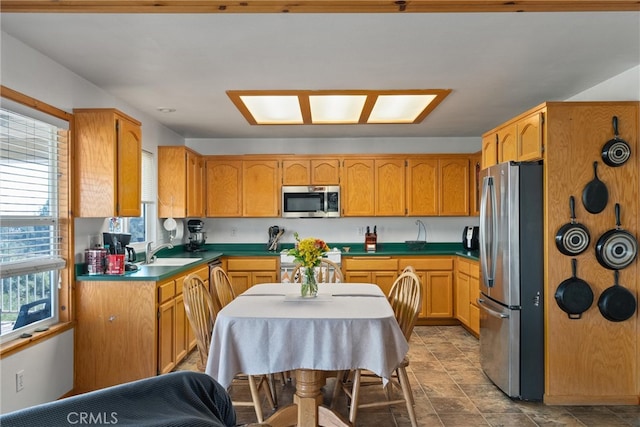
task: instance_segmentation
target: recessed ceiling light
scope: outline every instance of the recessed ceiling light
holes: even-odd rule
[[[452,91],[449,89],[413,89],[409,90],[323,90],[313,91],[309,90],[263,91],[227,91],[228,96],[250,124],[258,125],[327,124],[412,124],[419,123]]]
[[[164,113],[172,113],[176,111],[176,109],[174,108],[163,107],[159,107],[158,106],[157,111]]]

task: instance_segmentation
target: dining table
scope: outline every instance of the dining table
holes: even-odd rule
[[[305,298],[300,295],[300,285],[288,283],[266,283],[252,286],[219,311],[216,318],[205,372],[227,388],[237,374],[258,375],[294,371],[296,389],[292,404],[279,409],[264,422],[274,427],[309,427],[326,426],[345,427],[351,424],[340,415],[324,405],[321,388],[325,385],[327,372],[352,370],[357,368],[366,369],[387,380],[408,352],[409,346],[396,320],[392,309],[385,295],[377,285],[366,283],[320,283],[316,298]]]

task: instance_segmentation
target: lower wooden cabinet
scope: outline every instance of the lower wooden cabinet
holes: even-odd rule
[[[374,283],[378,285],[386,296],[388,295],[395,280],[398,276],[398,259],[390,256],[363,256],[359,257],[343,257],[341,261],[345,282],[358,283]]]
[[[458,257],[456,261],[457,266],[456,271],[455,304],[455,316],[465,327],[477,336],[479,335],[479,315],[480,311],[477,303],[477,299],[479,295],[479,279],[480,275],[479,262],[465,258]]]
[[[77,314],[75,362],[75,393],[82,393],[171,371],[195,346],[195,336],[186,317],[182,288],[184,279],[188,274],[197,273],[209,287],[208,266],[204,265],[160,282],[98,281],[81,281],[76,283],[76,304]]]
[[[262,257],[230,257],[226,258],[226,271],[232,284],[235,294],[239,295],[255,284],[266,283],[273,283],[279,281],[279,258],[275,256],[271,257],[260,256]]]
[[[409,265],[413,266],[422,284],[423,303],[421,309],[419,320],[424,319],[451,319],[454,317],[453,298],[453,258],[449,256],[431,256],[427,257],[422,257],[400,258],[400,271]]]

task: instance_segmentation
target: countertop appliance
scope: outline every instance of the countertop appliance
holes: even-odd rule
[[[340,216],[340,186],[282,186],[282,217],[287,218],[331,218]]]
[[[463,231],[462,240],[463,248],[466,250],[479,250],[479,226],[466,226]]]
[[[190,232],[189,238],[189,242],[185,246],[185,250],[189,252],[199,252],[205,250],[201,247],[205,245],[206,238],[206,234],[207,233],[203,232],[204,224],[202,220],[196,219],[192,219],[187,222],[188,231]]]
[[[522,163],[508,162],[492,166],[483,171],[480,213],[480,231],[481,293],[478,301],[480,309],[480,361],[485,374],[504,392],[510,397],[525,400],[542,400],[544,387],[543,215],[543,198],[542,165],[538,163]]]

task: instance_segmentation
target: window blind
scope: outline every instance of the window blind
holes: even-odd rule
[[[68,203],[68,196],[66,188],[59,188],[60,171],[67,170],[68,131],[59,127],[0,107],[0,274],[2,278],[64,268],[65,263],[60,254],[59,205]]]
[[[144,203],[152,203],[155,199],[154,195],[155,173],[154,161],[153,154],[144,150],[142,153],[142,178],[141,201]]]

